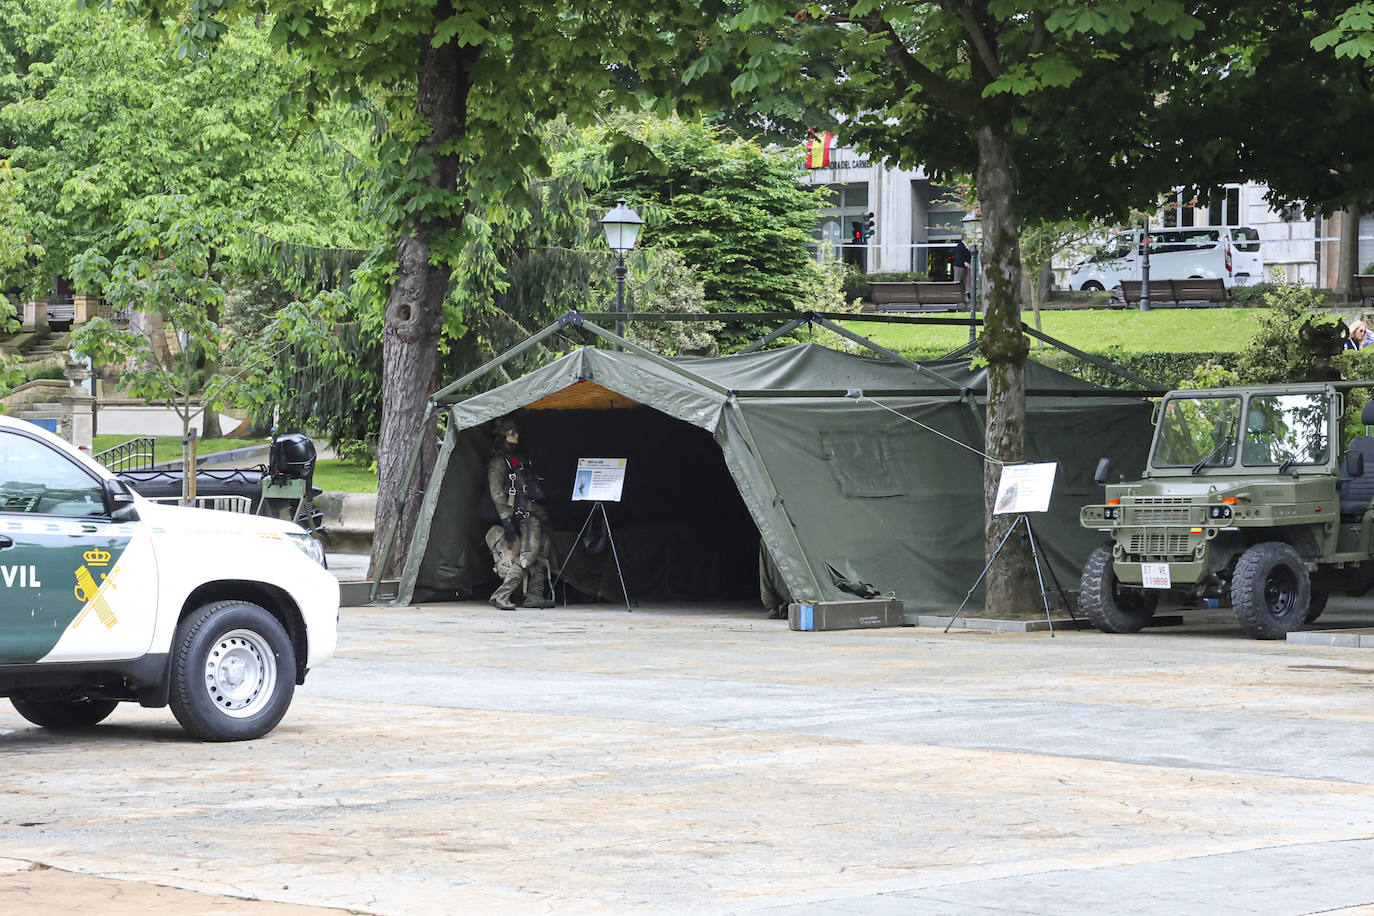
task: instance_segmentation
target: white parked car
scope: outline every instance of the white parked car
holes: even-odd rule
[[[1260,282],[1263,278],[1264,268],[1258,236],[1255,230],[1247,227],[1202,226],[1152,230],[1149,237],[1150,275],[1152,279],[1183,279],[1196,278],[1221,279],[1226,287]],[[1123,280],[1138,281],[1142,279],[1142,258],[1139,229],[1117,233],[1110,242],[1076,265],[1068,278],[1068,288],[1075,290],[1108,290],[1118,287]]]
[[[124,700],[150,707],[168,706],[188,733],[209,741],[256,739],[273,729],[285,714],[297,684],[334,654],[339,606],[339,583],[324,567],[321,545],[294,524],[264,517],[155,504],[136,495],[108,471],[60,439],[30,423],[0,416],[0,691],[28,721],[50,728],[75,728],[98,724]]]

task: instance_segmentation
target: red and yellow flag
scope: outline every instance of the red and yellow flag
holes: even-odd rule
[[[806,153],[805,164],[806,169],[829,167],[831,159],[831,152],[834,141],[834,135],[827,131],[818,133],[814,130],[809,130],[810,137],[805,144]]]

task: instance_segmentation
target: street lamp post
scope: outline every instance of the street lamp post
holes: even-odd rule
[[[627,206],[627,198],[620,198],[616,207],[601,220],[608,246],[617,253],[617,264],[615,272],[617,284],[615,311],[619,316],[625,312],[624,296],[626,271],[624,254],[633,249],[643,222],[636,212]],[[625,322],[619,318],[616,323],[616,334],[623,337],[625,332]]]
[[[1150,294],[1150,219],[1146,216],[1143,223],[1143,230],[1140,237],[1140,247],[1139,252],[1141,257],[1142,275],[1141,297],[1138,308],[1142,311],[1151,311]]]
[[[976,328],[978,285],[980,261],[979,243],[981,239],[981,224],[980,217],[976,211],[969,211],[962,219],[965,237],[970,241],[969,290],[969,304],[970,312],[969,339],[970,345],[976,341]]]

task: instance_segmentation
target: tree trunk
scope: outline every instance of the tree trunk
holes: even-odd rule
[[[387,302],[383,340],[382,414],[378,448],[378,498],[371,568],[375,575],[389,534],[395,525],[394,547],[382,576],[393,579],[401,571],[417,520],[423,491],[437,453],[433,419],[421,428],[427,398],[433,389],[439,339],[443,328],[442,307],[448,292],[451,268],[431,261],[431,246],[443,235],[459,231],[462,215],[452,216],[459,169],[457,158],[449,151],[465,126],[467,92],[470,87],[469,69],[477,52],[472,48],[460,49],[452,42],[435,49],[427,36],[420,47],[421,68],[418,83],[418,107],[430,127],[430,134],[416,150],[409,169],[423,174],[422,184],[448,193],[436,207],[443,215],[421,218],[399,240],[397,273]],[[417,440],[421,447],[421,456],[407,493],[402,493],[403,479]]]
[[[1022,332],[1018,296],[1022,282],[1017,228],[1015,175],[1010,139],[996,127],[980,126],[976,132],[979,155],[977,183],[979,201],[982,209],[983,267],[988,281],[981,351],[988,363],[988,412],[984,450],[993,460],[985,460],[985,558],[991,559],[1016,516],[992,514],[1003,464],[1024,461],[1025,431],[1025,400],[1024,367],[1028,349],[1026,336]],[[993,560],[986,582],[986,610],[994,615],[1034,608],[1040,593],[1030,563],[1029,543],[1020,527]]]
[[[1355,299],[1353,277],[1360,272],[1359,255],[1359,227],[1360,217],[1358,209],[1348,209],[1339,213],[1340,240],[1336,282],[1335,289],[1342,294],[1344,299],[1351,300]]]

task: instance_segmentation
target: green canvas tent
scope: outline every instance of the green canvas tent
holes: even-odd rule
[[[545,481],[555,534],[555,570],[572,554],[564,577],[585,597],[619,602],[620,586],[603,538],[581,537],[591,504],[570,501],[578,457],[628,458],[623,498],[606,509],[630,596],[634,600],[758,600],[761,558],[771,562],[775,587],[790,601],[854,600],[844,586],[865,583],[903,600],[909,623],[918,612],[955,609],[983,568],[983,432],[986,374],[962,359],[923,363],[856,355],[807,344],[723,357],[665,358],[636,347],[619,350],[582,347],[495,389],[465,398],[460,380],[434,396],[435,409],[447,410],[447,429],[432,476],[424,485],[419,521],[403,572],[396,603],[450,599],[490,585],[492,563],[481,537],[495,519],[485,479],[491,420],[520,408],[523,443]],[[1065,587],[1076,588],[1081,566],[1099,538],[1078,526],[1078,508],[1101,497],[1092,477],[1099,456],[1130,473],[1143,465],[1150,433],[1150,404],[1145,398],[1110,392],[1030,361],[1027,366],[1027,460],[1059,462],[1051,512],[1033,517],[1038,542]]]

